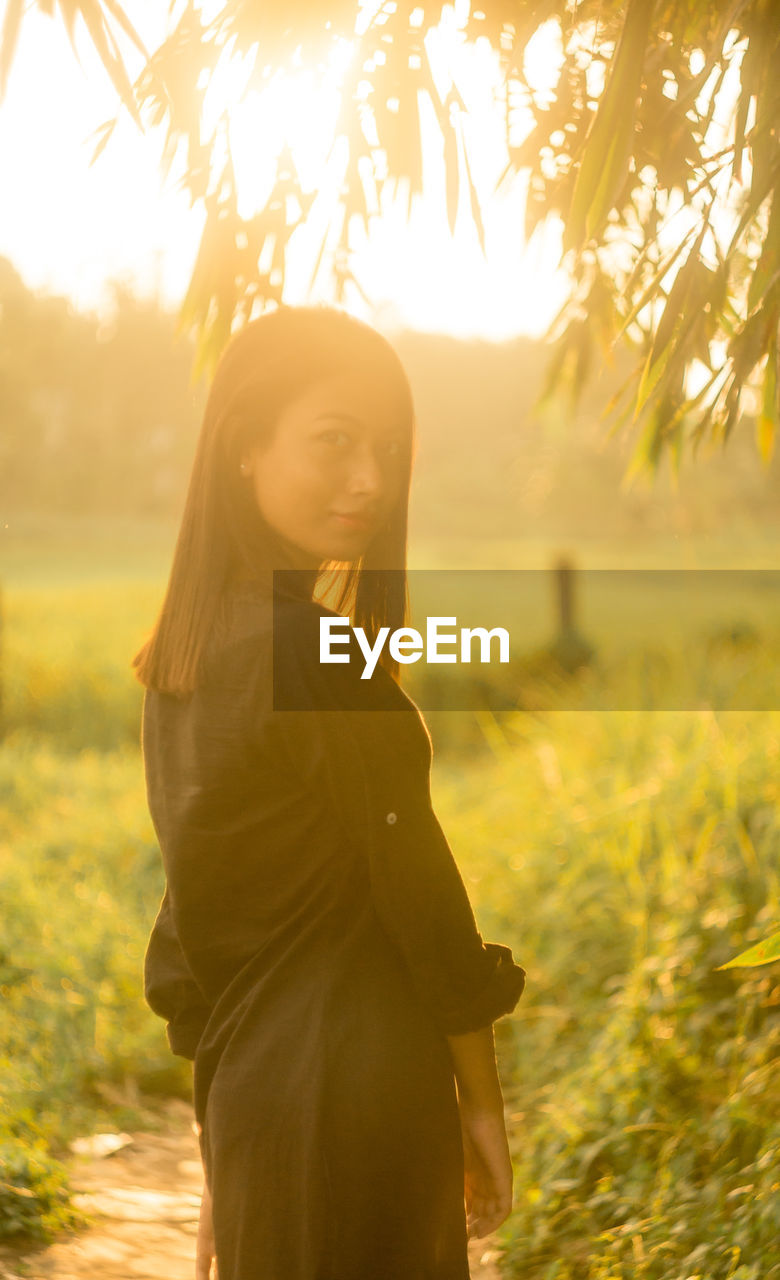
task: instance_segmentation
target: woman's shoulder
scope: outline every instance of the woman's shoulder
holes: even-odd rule
[[[224,591],[219,601],[213,625],[208,635],[202,659],[199,685],[220,684],[236,667],[244,669],[270,655],[273,631],[273,614],[271,603],[262,596],[247,590]]]
[[[203,654],[196,695],[209,700],[222,697],[245,699],[256,705],[256,710],[307,698],[311,690],[320,688],[318,640],[320,615],[331,612],[313,601],[263,593],[250,587],[224,591]]]
[[[255,711],[346,711],[378,713],[371,718],[376,728],[383,721],[389,733],[400,726],[399,720],[421,720],[420,709],[383,665],[377,662],[370,679],[363,678],[366,662],[353,628],[345,617],[334,659],[333,647],[323,642],[323,620],[342,616],[319,601],[284,593],[267,593],[246,585],[223,592],[205,651],[196,696],[198,703],[224,699],[251,703]]]
[[[198,684],[186,701],[147,691],[144,714],[144,739],[150,744],[163,739],[169,752],[172,743],[181,739],[211,751],[213,743],[224,758],[254,743],[276,743],[279,735],[309,751],[317,740],[336,754],[349,741],[375,761],[402,760],[410,767],[430,768],[432,741],[420,709],[385,668],[377,665],[370,680],[360,678],[366,663],[352,632],[345,651],[350,661],[331,664],[320,661],[320,619],[338,615],[317,601],[282,597],[272,600],[246,591],[232,593],[222,601]],[[311,713],[288,716],[288,712]]]

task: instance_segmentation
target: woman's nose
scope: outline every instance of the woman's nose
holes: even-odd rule
[[[381,494],[385,486],[386,480],[380,462],[376,457],[373,449],[366,447],[355,454],[349,478],[349,487],[351,492],[376,496]]]

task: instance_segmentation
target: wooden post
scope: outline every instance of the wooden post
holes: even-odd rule
[[[2,740],[5,734],[5,722],[3,692],[4,659],[3,642],[3,624],[4,620],[3,613],[3,600],[2,587],[0,587],[0,740]]]
[[[595,655],[595,651],[588,641],[579,633],[575,621],[574,582],[574,566],[568,558],[561,555],[554,564],[555,581],[559,624],[558,633],[549,650],[563,668],[571,672],[588,663]]]
[[[555,563],[559,614],[559,634],[565,634],[574,629],[573,610],[573,567],[570,561],[562,557]]]

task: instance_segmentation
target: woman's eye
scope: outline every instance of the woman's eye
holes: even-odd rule
[[[348,433],[342,430],[333,429],[320,433],[318,438],[325,443],[333,445],[338,448],[344,447],[348,443],[350,438]]]
[[[342,429],[332,428],[318,433],[317,440],[322,443],[339,451],[347,449],[352,442],[352,434]],[[391,459],[397,459],[401,454],[403,445],[399,439],[384,441],[381,446],[382,452]]]

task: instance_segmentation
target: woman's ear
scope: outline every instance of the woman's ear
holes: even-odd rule
[[[248,478],[254,474],[255,466],[257,455],[257,448],[248,442],[244,442],[240,447],[238,451],[239,463],[239,470],[242,477]]]

